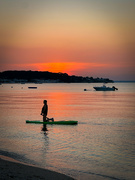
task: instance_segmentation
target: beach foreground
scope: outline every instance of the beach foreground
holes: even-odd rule
[[[73,180],[73,178],[67,176],[63,174],[62,174],[52,171],[40,168],[27,165],[26,165],[19,163],[9,161],[5,160],[4,160],[0,158],[0,174],[1,180],[12,179],[18,180],[27,179],[37,180],[41,179],[50,180]]]

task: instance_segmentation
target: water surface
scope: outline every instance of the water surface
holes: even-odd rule
[[[135,83],[122,83],[108,84],[108,86],[114,85],[120,90],[112,92],[96,92],[93,88],[94,84],[85,83],[81,84],[75,84],[50,83],[46,84],[6,84],[0,85],[0,132],[1,146],[0,150],[1,154],[11,157],[23,162],[64,173],[78,179],[121,179],[130,180],[135,179],[135,107]],[[42,124],[26,124],[25,120],[42,120],[42,116],[40,114],[44,99],[47,99],[49,108],[48,118],[53,116],[56,121],[61,120],[76,120],[80,123],[74,126],[56,125],[47,125],[47,131],[42,131]],[[28,89],[28,86],[37,86],[37,89]],[[86,87],[90,91],[83,91]],[[102,84],[96,84],[97,86]]]

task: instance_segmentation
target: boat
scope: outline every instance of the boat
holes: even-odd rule
[[[34,121],[26,120],[26,123],[30,123],[39,124],[50,124],[63,125],[74,125],[78,124],[78,121],[50,121],[46,122],[40,121]]]
[[[106,87],[106,85],[102,85],[104,86],[96,87],[92,87],[97,91],[114,91],[119,89],[114,86],[110,87]]]
[[[92,91],[89,89],[84,89],[84,91]]]
[[[30,89],[37,89],[37,87],[27,87]]]

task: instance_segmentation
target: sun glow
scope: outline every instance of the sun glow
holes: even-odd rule
[[[36,65],[39,71],[48,71],[58,73],[58,72],[72,74],[70,73],[74,70],[82,69],[83,66],[84,68],[84,63],[76,63],[72,62],[70,63],[66,62],[60,63],[62,62],[55,62],[51,63],[41,63]]]

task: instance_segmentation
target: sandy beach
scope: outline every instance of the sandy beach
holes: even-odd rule
[[[73,180],[73,178],[67,176],[63,174],[62,174],[52,171],[40,168],[32,166],[19,163],[7,160],[4,159],[0,157],[0,174],[1,180],[13,179],[17,180],[28,179],[37,180],[41,179],[48,180]]]

